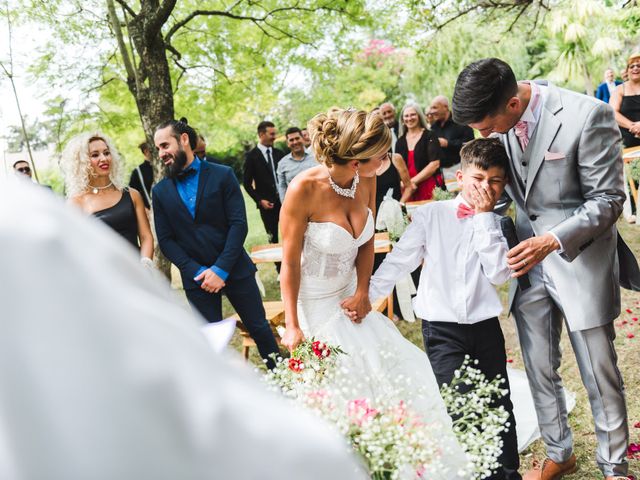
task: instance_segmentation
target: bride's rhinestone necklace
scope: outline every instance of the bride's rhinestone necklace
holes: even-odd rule
[[[350,188],[343,188],[336,184],[332,178],[329,174],[329,183],[331,187],[338,195],[353,199],[355,196],[356,191],[359,180],[359,175],[357,170],[353,179],[352,184]]]

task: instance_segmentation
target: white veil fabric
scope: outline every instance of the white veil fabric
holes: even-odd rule
[[[108,228],[74,210],[43,188],[0,181],[0,478],[16,480],[209,479],[288,479],[365,478],[356,460],[350,454],[346,443],[332,428],[266,390],[250,369],[237,365],[214,353],[201,333],[199,319],[174,301],[168,284],[148,275],[132,249]]]

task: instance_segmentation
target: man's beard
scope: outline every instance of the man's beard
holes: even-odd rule
[[[168,165],[165,165],[165,175],[169,178],[175,179],[183,169],[187,162],[187,158],[186,153],[180,145],[180,149],[174,157],[174,161]]]

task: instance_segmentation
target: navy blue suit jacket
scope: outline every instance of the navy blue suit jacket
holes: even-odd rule
[[[229,273],[228,282],[236,278],[244,278],[255,273],[256,269],[243,246],[248,230],[245,205],[239,184],[230,167],[202,161],[198,185],[195,219],[189,213],[178,192],[173,179],[166,178],[153,187],[153,207],[156,233],[161,251],[180,270],[184,289],[201,288],[193,279],[201,267],[210,267],[214,265]]]
[[[610,99],[610,95],[608,87],[606,82],[603,82],[598,86],[596,91],[595,94],[596,97],[606,103],[608,103]],[[618,85],[622,83],[621,81],[617,80],[615,80],[615,84]]]

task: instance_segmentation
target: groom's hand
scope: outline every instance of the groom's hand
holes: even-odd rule
[[[549,233],[540,236],[532,237],[522,241],[507,253],[507,261],[509,268],[514,271],[511,277],[516,278],[527,273],[536,265],[546,258],[547,255],[560,248],[559,244],[555,237]]]
[[[356,293],[356,294],[343,300],[340,305],[345,310],[345,314],[353,321],[356,323],[360,323],[365,316],[372,310],[371,304],[369,300],[368,295],[364,295]]]

